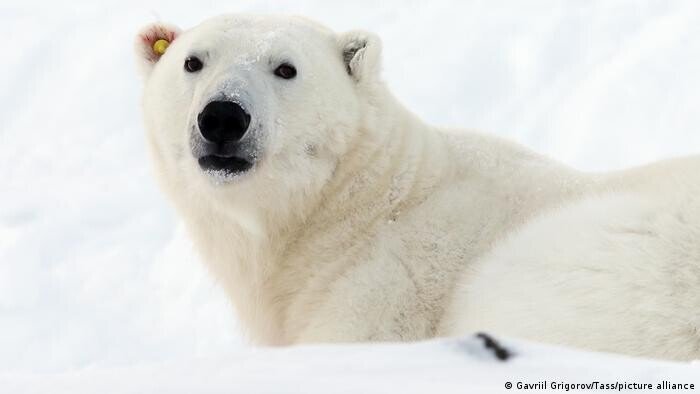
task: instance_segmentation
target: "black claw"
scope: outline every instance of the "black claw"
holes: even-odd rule
[[[512,357],[513,354],[507,349],[501,345],[493,338],[489,335],[485,333],[477,333],[476,336],[484,341],[485,347],[493,352],[497,359],[501,361],[505,361]]]

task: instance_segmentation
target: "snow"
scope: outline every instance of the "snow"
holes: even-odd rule
[[[177,217],[156,187],[150,172],[139,112],[140,85],[132,56],[133,36],[143,24],[156,20],[172,21],[186,28],[221,12],[298,13],[317,19],[339,31],[362,28],[377,32],[384,41],[384,75],[397,96],[428,122],[481,129],[509,138],[586,170],[610,170],[700,150],[698,91],[700,84],[700,3],[693,1],[592,1],[588,2],[506,1],[334,1],[312,0],[292,2],[219,0],[202,2],[147,1],[67,2],[5,0],[0,7],[0,32],[4,37],[0,100],[0,271],[0,392],[82,392],[190,392],[217,392],[232,387],[246,388],[239,392],[319,392],[338,391],[387,392],[396,379],[411,378],[402,392],[426,392],[430,384],[440,385],[442,392],[464,392],[467,387],[500,387],[504,378],[651,378],[700,376],[697,366],[638,361],[519,343],[523,356],[506,365],[471,358],[438,341],[412,345],[336,346],[275,350],[251,350],[240,335],[227,300],[196,257]]]
[[[242,351],[236,356],[203,359],[99,370],[92,369],[66,373],[37,376],[29,374],[13,376],[9,379],[0,375],[0,386],[13,393],[43,393],[50,389],[52,394],[101,393],[303,393],[423,393],[508,392],[506,384],[511,383],[515,392],[519,384],[536,384],[544,381],[547,388],[554,384],[644,384],[652,384],[654,388],[665,381],[674,384],[683,384],[686,389],[671,392],[694,392],[700,385],[700,366],[638,360],[616,356],[584,353],[561,348],[511,341],[501,344],[515,350],[516,356],[504,362],[498,360],[484,348],[481,339],[467,338],[404,344],[312,346],[272,350],[268,349]]]

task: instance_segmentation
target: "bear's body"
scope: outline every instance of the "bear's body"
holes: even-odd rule
[[[380,44],[371,33],[353,32],[338,35],[302,18],[227,16],[213,19],[185,33],[164,25],[149,26],[139,37],[138,46],[147,80],[144,102],[149,139],[159,179],[176,206],[211,271],[227,291],[251,339],[269,345],[380,340],[411,340],[484,331],[599,350],[680,359],[700,357],[700,174],[700,159],[683,159],[613,174],[583,174],[500,139],[477,133],[436,129],[423,123],[397,102],[378,77]],[[202,121],[211,102],[232,101],[251,121],[242,123],[243,138],[211,142],[210,124]],[[148,51],[154,40],[168,36],[172,42],[163,57]],[[196,57],[204,66],[199,71],[183,70],[183,61]],[[280,65],[295,66],[294,76],[282,69]]]

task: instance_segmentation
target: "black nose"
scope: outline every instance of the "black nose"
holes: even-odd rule
[[[239,104],[229,101],[213,101],[206,105],[197,118],[200,131],[203,137],[209,142],[222,143],[239,141],[245,134],[250,122],[250,116]]]

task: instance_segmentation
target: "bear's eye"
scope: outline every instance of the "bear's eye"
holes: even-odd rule
[[[297,73],[297,71],[295,67],[290,64],[286,63],[284,63],[280,65],[275,69],[274,74],[279,77],[285,79],[291,79],[295,77]]]
[[[203,64],[201,60],[197,57],[196,56],[192,56],[187,58],[186,58],[184,63],[184,67],[187,72],[192,73],[196,72],[202,69],[203,68]]]

